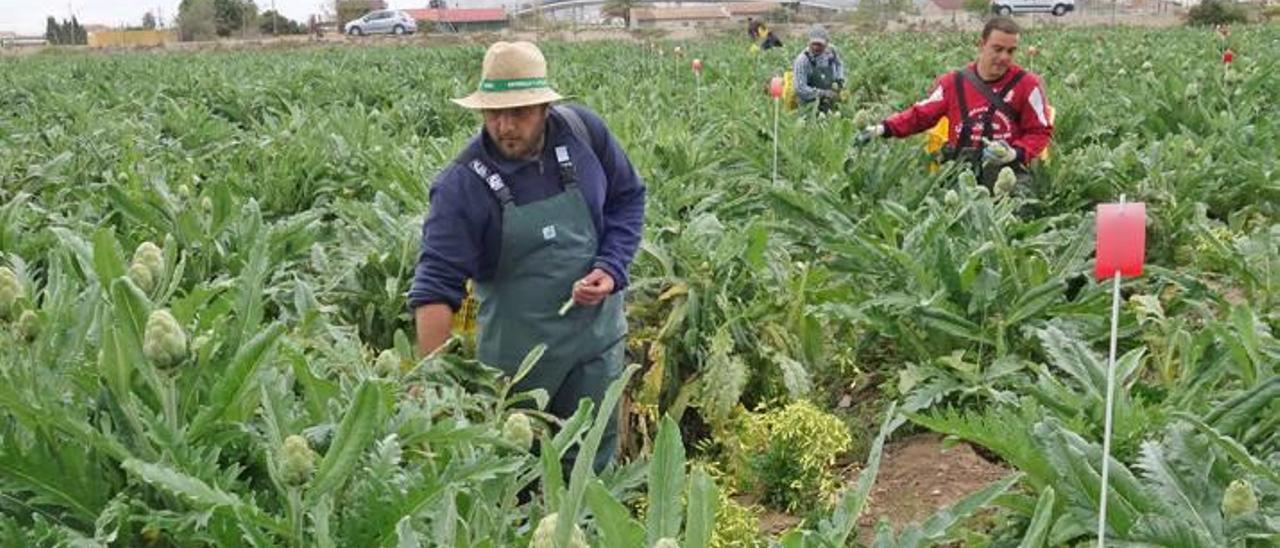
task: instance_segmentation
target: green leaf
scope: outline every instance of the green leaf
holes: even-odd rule
[[[1029,290],[1018,298],[1005,320],[1006,325],[1013,326],[1038,315],[1045,310],[1059,298],[1065,289],[1065,282],[1059,279],[1055,279]]]
[[[544,499],[544,503],[547,508],[559,508],[565,492],[564,475],[560,457],[555,451],[543,450],[539,456],[542,466],[542,491]],[[540,447],[550,447],[548,440],[544,434],[540,436]],[[580,410],[589,406],[589,402],[581,402]]]
[[[900,421],[897,421],[896,402],[889,405],[878,434],[871,447],[866,465],[860,473],[856,484],[851,488],[846,488],[842,494],[835,510],[829,521],[825,521],[820,525],[821,536],[827,545],[839,547],[846,545],[850,534],[857,525],[857,521],[866,503],[877,476],[885,441]]]
[[[235,402],[251,389],[258,368],[264,361],[284,332],[284,325],[277,322],[268,327],[239,349],[222,375],[220,380],[213,390],[209,400],[194,420],[191,429],[192,438],[197,439],[211,432],[221,418],[228,413]]]
[[[201,508],[229,507],[236,508],[244,504],[240,499],[215,487],[210,486],[198,478],[193,477],[163,465],[149,463],[130,458],[123,462],[123,468],[147,483],[170,493],[180,496]]]
[[[100,228],[94,235],[93,242],[94,268],[100,284],[104,290],[109,290],[111,282],[118,278],[126,276],[127,268],[120,246],[111,229],[107,228]]]
[[[643,546],[645,542],[645,530],[631,515],[628,509],[614,498],[600,480],[596,479],[589,486],[586,492],[586,503],[595,517],[595,522],[601,533],[602,546]]]
[[[654,455],[649,470],[648,496],[649,500],[647,519],[647,542],[651,545],[661,538],[678,538],[684,511],[682,499],[685,476],[685,451],[678,427],[669,416],[664,416],[655,440]]]
[[[375,381],[365,380],[359,385],[347,411],[335,434],[333,442],[321,461],[307,493],[308,500],[312,501],[337,489],[343,484],[356,467],[360,456],[373,440],[377,432],[378,419],[381,403],[381,392]]]
[[[1037,502],[1032,520],[1018,548],[1044,548],[1047,544],[1050,528],[1053,523],[1055,492],[1052,486],[1046,486],[1042,492]]]
[[[707,548],[710,544],[715,525],[719,496],[718,490],[711,476],[704,469],[698,468],[692,472],[688,500],[687,521],[684,548]]]
[[[970,494],[954,504],[939,510],[918,526],[912,525],[905,528],[899,540],[899,546],[906,548],[927,546],[942,539],[951,528],[1000,496],[1021,479],[1022,474],[1016,473],[992,483],[980,490]]]
[[[397,548],[421,548],[421,543],[417,534],[414,530],[409,516],[405,516],[398,522],[396,527],[397,541]]]
[[[589,433],[581,445],[576,457],[567,492],[559,507],[559,516],[554,538],[557,546],[568,545],[573,526],[577,519],[586,487],[593,476],[593,462],[611,415],[616,412],[618,402],[631,377],[640,366],[631,363],[607,391]]]
[[[1173,412],[1173,416],[1187,422],[1205,435],[1208,439],[1228,453],[1236,462],[1254,474],[1266,477],[1272,482],[1280,486],[1280,474],[1266,464],[1250,455],[1246,447],[1231,437],[1223,434],[1193,415],[1181,411]]]

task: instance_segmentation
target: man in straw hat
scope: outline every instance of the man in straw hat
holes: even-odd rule
[[[829,45],[828,31],[821,25],[815,25],[810,29],[808,45],[793,61],[794,89],[797,101],[802,108],[816,101],[819,113],[832,110],[839,99],[839,92],[845,81],[843,65],[834,47]]]
[[[451,317],[465,297],[464,280],[471,279],[478,302],[477,355],[482,362],[512,374],[535,345],[546,344],[546,352],[515,390],[545,389],[550,398],[549,411],[564,419],[574,414],[581,398],[588,397],[599,405],[609,384],[621,374],[625,347],[624,291],[629,266],[641,240],[646,189],[623,149],[599,117],[581,106],[551,105],[563,98],[548,85],[546,61],[537,46],[528,42],[496,42],[485,53],[479,90],[453,102],[483,114],[483,128],[432,185],[420,256],[408,301],[415,314],[419,347],[426,354],[440,347],[450,335]],[[594,462],[597,472],[611,461],[616,449],[616,413]]]

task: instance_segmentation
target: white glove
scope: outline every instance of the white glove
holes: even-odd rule
[[[1016,161],[1017,157],[1017,151],[1010,145],[1003,140],[989,141],[984,139],[985,146],[983,150],[983,155],[984,161],[990,164],[1001,165],[1005,165]]]
[[[876,123],[878,124],[869,125],[857,134],[854,141],[856,145],[862,145],[867,143],[876,138],[883,136],[885,132],[885,126],[881,123]]]

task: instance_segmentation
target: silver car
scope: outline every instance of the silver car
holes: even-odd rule
[[[400,35],[413,33],[417,31],[417,23],[408,13],[398,10],[378,10],[366,14],[345,24],[344,31],[347,35],[359,36],[367,34],[391,34]]]

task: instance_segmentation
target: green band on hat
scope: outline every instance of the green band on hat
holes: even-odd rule
[[[544,88],[548,87],[547,78],[523,78],[519,79],[487,80],[482,80],[480,86],[482,91],[495,91],[495,92]]]

